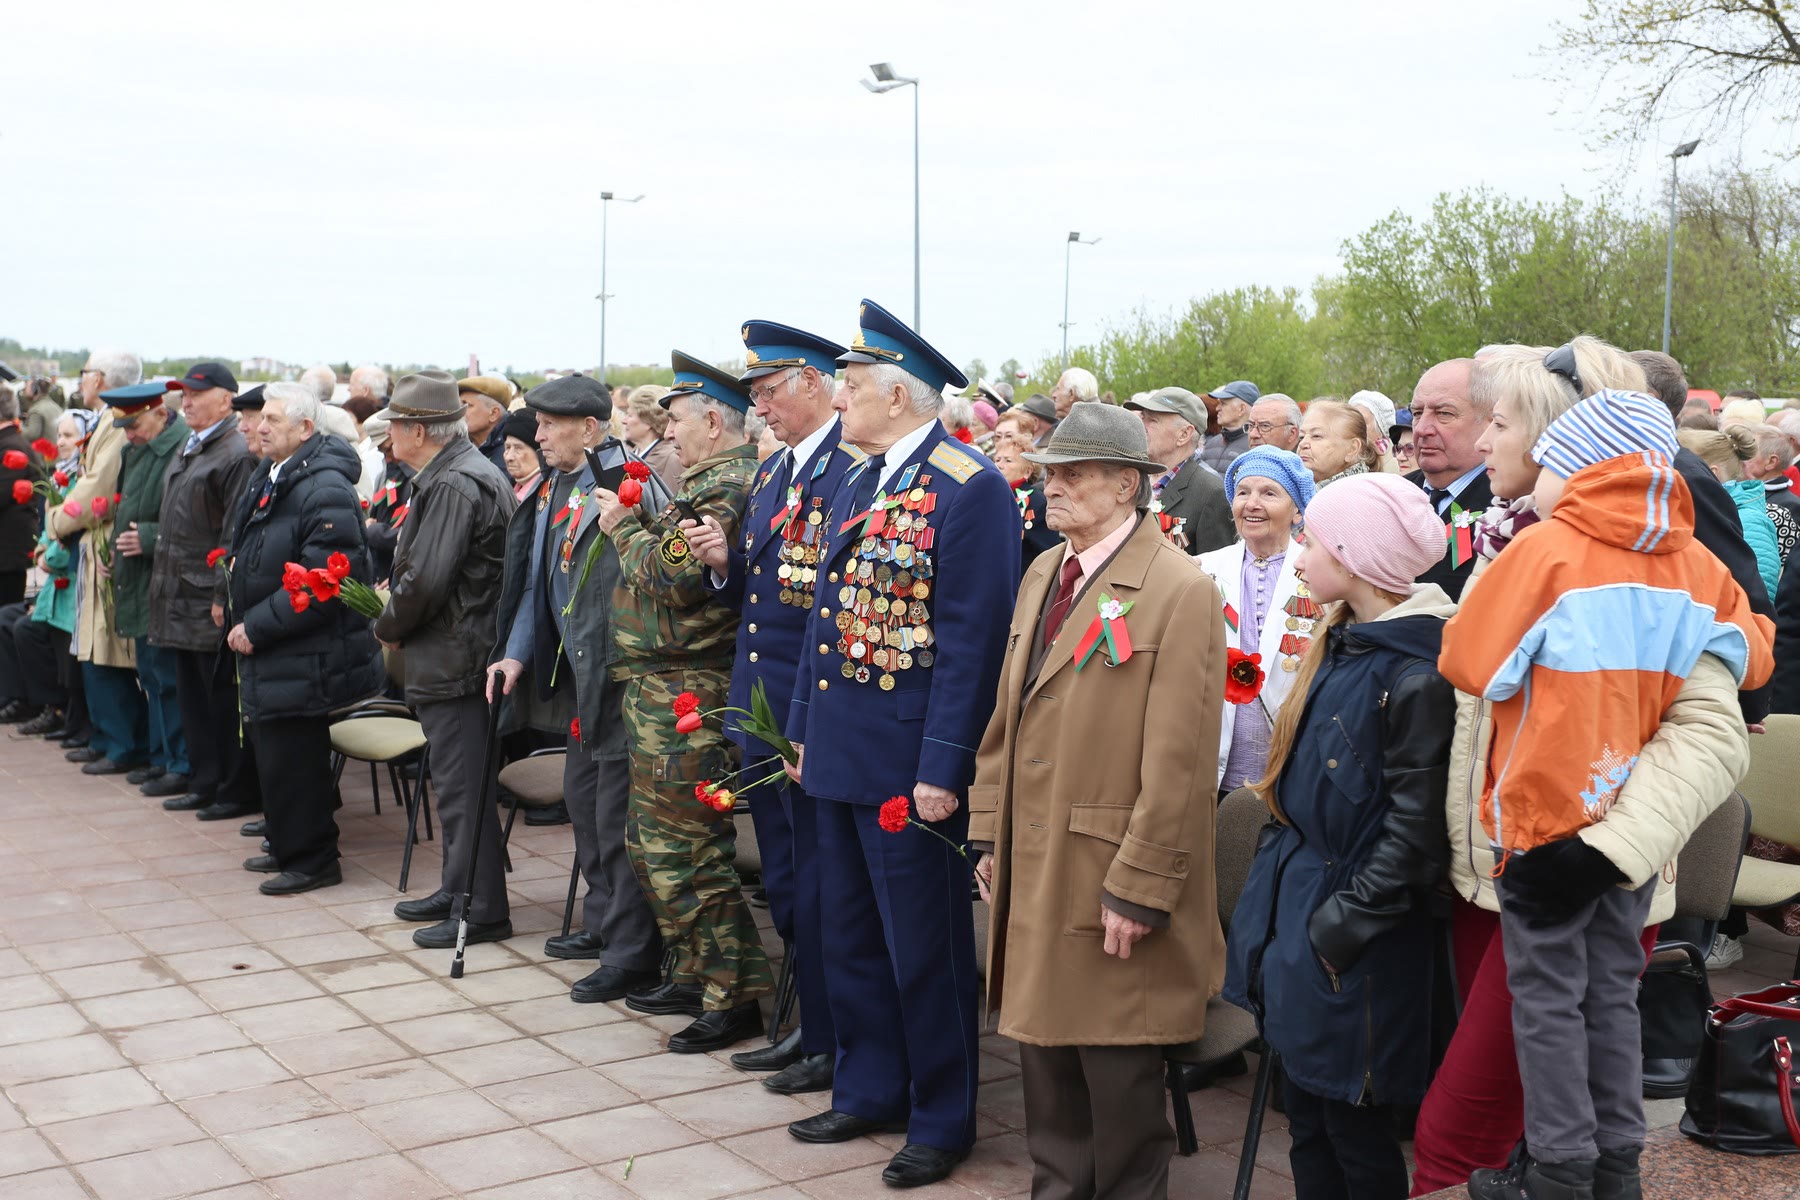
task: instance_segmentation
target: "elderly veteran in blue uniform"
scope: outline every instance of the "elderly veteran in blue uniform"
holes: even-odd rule
[[[788,713],[807,620],[819,602],[835,609],[835,599],[820,599],[826,531],[824,506],[848,468],[867,457],[844,441],[832,402],[839,345],[786,325],[753,319],[743,326],[747,368],[740,380],[748,385],[755,410],[784,447],[761,466],[753,484],[741,538],[731,545],[715,520],[688,531],[690,548],[711,570],[710,582],[722,601],[743,612],[728,704],[748,709],[753,688],[761,683],[773,713]],[[818,881],[816,802],[787,779],[748,792],[771,917],[791,956],[802,1023],[773,1046],[732,1055],[739,1069],[777,1071],[763,1086],[783,1095],[831,1088],[837,1047],[826,991]],[[774,751],[728,724],[728,735],[742,747],[747,766],[775,765]],[[745,777],[760,778],[769,770],[747,769]]]
[[[974,1138],[978,1025],[970,866],[959,850],[969,825],[964,796],[974,776],[975,753],[993,705],[1017,579],[1020,520],[1007,482],[986,459],[948,436],[938,418],[945,388],[967,383],[953,364],[880,306],[866,300],[834,401],[846,440],[870,456],[848,472],[825,507],[826,542],[786,733],[803,746],[798,782],[817,802],[821,903],[828,913],[823,954],[838,1051],[832,1109],[788,1127],[801,1140],[829,1144],[877,1131],[905,1129],[907,1141],[882,1174],[891,1187],[917,1187],[942,1179],[966,1156]],[[879,817],[890,797],[909,800],[915,824],[886,833]]]

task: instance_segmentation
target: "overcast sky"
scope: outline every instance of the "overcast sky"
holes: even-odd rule
[[[1597,159],[1584,148],[1590,129],[1535,72],[1553,21],[1575,10],[1566,0],[1282,4],[919,0],[904,5],[690,0],[481,3],[310,0],[302,5],[53,1],[9,6],[7,67],[0,81],[0,152],[7,163],[0,332],[34,345],[122,345],[144,353],[463,364],[473,350],[487,367],[590,366],[598,357],[602,189],[645,200],[610,208],[608,360],[665,363],[671,346],[717,361],[738,356],[744,318],[780,319],[847,342],[864,295],[910,320],[912,309],[912,90],[872,96],[856,84],[876,60],[922,80],[923,332],[953,360],[1030,361],[1060,344],[1065,239],[1072,228],[1102,243],[1075,247],[1071,339],[1081,341],[1140,306],[1164,312],[1207,290],[1255,283],[1304,286],[1336,265],[1340,241],[1396,208],[1422,213],[1435,194],[1483,184],[1532,198],[1595,193],[1614,179],[1652,188],[1666,159]]]

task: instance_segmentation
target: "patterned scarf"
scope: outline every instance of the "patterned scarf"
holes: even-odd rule
[[[1527,495],[1502,505],[1494,505],[1484,510],[1473,529],[1474,551],[1483,559],[1492,560],[1522,531],[1541,520],[1531,496]]]
[[[1315,491],[1337,481],[1354,476],[1368,473],[1369,469],[1365,463],[1357,462],[1339,472],[1317,483]]]

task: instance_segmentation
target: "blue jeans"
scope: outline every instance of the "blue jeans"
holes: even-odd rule
[[[147,713],[149,760],[170,775],[188,776],[192,773],[182,724],[177,685],[177,662],[174,651],[153,645],[144,637],[135,638],[139,682],[142,686]]]

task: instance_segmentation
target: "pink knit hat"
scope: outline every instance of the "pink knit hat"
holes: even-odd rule
[[[974,416],[988,429],[993,429],[998,422],[998,414],[993,404],[985,400],[977,400],[971,406]]]
[[[1319,490],[1305,511],[1305,536],[1308,543],[1318,542],[1352,573],[1382,589],[1403,596],[1412,594],[1416,579],[1446,555],[1447,545],[1444,520],[1438,516],[1422,488],[1397,474],[1371,473],[1341,479]]]

